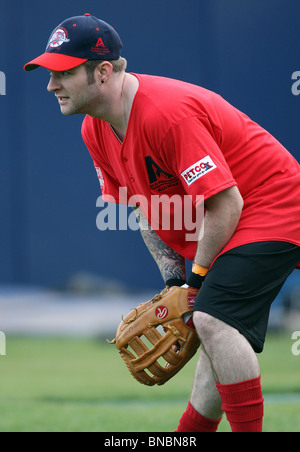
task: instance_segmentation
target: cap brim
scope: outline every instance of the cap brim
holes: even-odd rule
[[[39,67],[43,67],[49,70],[56,71],[66,71],[78,66],[82,64],[87,61],[87,59],[83,59],[66,55],[53,53],[48,53],[46,52],[28,63],[24,67],[24,71],[31,71]]]

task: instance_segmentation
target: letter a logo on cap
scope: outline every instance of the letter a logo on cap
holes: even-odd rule
[[[103,38],[99,38],[97,42],[96,47],[105,47],[104,43],[102,39]]]

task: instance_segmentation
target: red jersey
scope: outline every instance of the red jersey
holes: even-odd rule
[[[133,74],[139,80],[139,87],[134,100],[124,141],[120,142],[109,124],[101,120],[86,116],[82,128],[82,135],[92,157],[99,176],[104,200],[119,202],[119,187],[125,187],[129,198],[134,195],[143,195],[151,204],[151,197],[160,195],[176,196],[181,200],[187,195],[192,196],[194,212],[200,194],[206,199],[232,186],[237,186],[244,200],[244,208],[235,233],[221,253],[244,244],[263,241],[281,241],[290,242],[300,246],[300,165],[286,149],[269,133],[218,95],[201,87],[175,80],[156,76]],[[157,233],[166,244],[188,259],[193,260],[196,253],[197,241],[186,241],[186,234],[192,232],[183,225],[180,229],[173,227],[172,217],[169,228],[155,227]],[[144,212],[151,224],[151,214]],[[170,216],[174,216],[174,209],[170,207]]]

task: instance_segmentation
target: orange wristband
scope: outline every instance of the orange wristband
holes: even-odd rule
[[[196,274],[205,277],[208,272],[209,269],[200,265],[193,263],[192,270],[192,272]]]

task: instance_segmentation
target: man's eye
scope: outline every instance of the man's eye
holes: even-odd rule
[[[56,72],[56,74],[61,74],[59,75],[65,76],[70,75],[70,71],[59,71],[61,72]],[[54,75],[55,72],[51,71],[49,71],[49,75],[50,77]]]
[[[62,76],[68,76],[72,74],[73,73],[69,70],[70,71],[62,71],[60,72]]]

